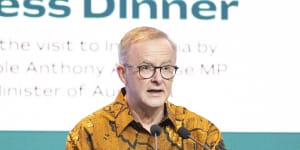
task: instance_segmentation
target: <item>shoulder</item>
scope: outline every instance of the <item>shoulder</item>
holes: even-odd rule
[[[171,110],[175,115],[176,119],[177,129],[182,126],[188,129],[191,133],[193,137],[206,144],[213,147],[215,145],[220,143],[222,139],[221,131],[218,128],[215,124],[214,124],[208,119],[199,114],[196,113],[182,106],[178,106],[170,103],[169,105],[171,109]]]
[[[182,126],[188,125],[191,127],[200,127],[204,129],[206,129],[210,126],[211,122],[206,118],[201,115],[194,112],[185,107],[173,104],[174,103],[168,103],[169,111],[170,113],[174,114],[175,117],[177,121],[180,121]]]
[[[109,120],[113,120],[114,118],[114,114],[112,108],[113,103],[110,104],[99,109],[95,111],[80,119],[78,123],[77,123],[73,129],[74,130],[78,130],[83,128],[88,129],[90,128],[91,129],[96,126],[99,125],[101,126],[103,123],[108,121]]]

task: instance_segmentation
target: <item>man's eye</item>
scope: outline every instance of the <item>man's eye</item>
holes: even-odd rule
[[[139,69],[146,70],[150,70],[154,67],[147,65],[143,65],[139,67],[141,68]]]
[[[171,68],[171,66],[162,66],[162,69],[165,70],[170,70]]]

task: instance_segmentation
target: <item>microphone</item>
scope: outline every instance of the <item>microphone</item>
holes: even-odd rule
[[[158,143],[157,136],[161,135],[160,134],[160,126],[155,124],[151,126],[150,129],[151,133],[155,138],[155,150],[158,150]]]
[[[177,132],[178,132],[179,136],[183,138],[184,139],[188,139],[188,138],[192,140],[197,144],[204,148],[206,150],[210,150],[210,148],[203,144],[202,144],[194,138],[192,137],[189,130],[184,127],[180,127]],[[195,148],[196,150],[196,147]]]

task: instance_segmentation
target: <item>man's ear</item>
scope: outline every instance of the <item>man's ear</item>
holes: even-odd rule
[[[118,64],[117,63],[116,69],[119,77],[121,81],[125,84],[127,83],[126,76],[126,69],[124,65]]]

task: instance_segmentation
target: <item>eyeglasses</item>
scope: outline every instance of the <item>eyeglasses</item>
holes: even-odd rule
[[[140,76],[144,79],[148,79],[153,77],[156,72],[157,69],[159,69],[162,77],[163,78],[167,80],[172,79],[175,75],[178,68],[177,66],[168,65],[160,66],[146,65],[133,66],[128,64],[124,64],[125,67],[133,67],[137,68]]]

